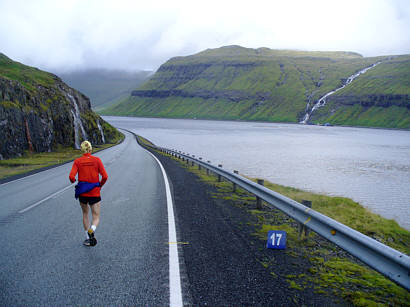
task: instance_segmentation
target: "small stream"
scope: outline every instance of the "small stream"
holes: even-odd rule
[[[326,102],[327,97],[344,88],[348,85],[353,82],[354,78],[355,79],[362,74],[366,73],[369,70],[383,62],[381,61],[375,63],[370,66],[363,69],[359,71],[347,78],[347,79],[342,86],[338,88],[327,93],[318,100],[309,111],[310,105],[310,103],[308,103],[306,109],[306,113],[303,119],[300,123],[302,124],[306,124],[310,118],[313,112],[317,109],[324,106]]]

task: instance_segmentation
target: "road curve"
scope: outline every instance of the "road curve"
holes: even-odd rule
[[[74,199],[74,186],[69,184],[68,177],[71,164],[64,165],[14,181],[0,185],[0,306],[45,305],[51,306],[68,305],[126,306],[131,305],[158,306],[169,305],[170,298],[168,248],[169,250],[167,203],[163,176],[160,168],[153,156],[137,145],[134,137],[126,132],[126,138],[122,144],[96,154],[102,159],[109,176],[107,183],[102,190],[102,207],[101,222],[96,232],[98,243],[96,247],[86,247],[82,245],[85,235],[82,228],[81,211],[78,201]]]
[[[68,173],[72,164],[65,165],[8,183],[0,185],[0,306],[58,306],[62,305],[87,306],[176,306],[180,305],[207,306],[347,306],[343,300],[335,300],[332,296],[315,294],[313,289],[299,290],[289,287],[287,277],[296,272],[304,272],[307,267],[307,259],[295,259],[279,251],[266,250],[264,240],[255,239],[252,223],[256,222],[246,209],[232,204],[227,200],[213,198],[216,188],[202,182],[193,174],[185,170],[179,163],[157,153],[152,154],[139,147],[131,134],[126,131],[126,138],[122,144],[98,153],[106,167],[109,177],[107,184],[102,188],[102,212],[101,223],[96,233],[98,243],[96,247],[86,247],[81,244],[85,236],[82,226],[80,207],[74,197],[74,187],[68,183]],[[172,230],[170,219],[169,200],[172,194],[165,187],[168,179],[175,203],[176,228]],[[275,261],[274,275],[262,265],[260,261]],[[169,177],[164,180],[162,167],[156,160],[160,160]],[[173,289],[180,287],[182,296],[178,298]],[[175,270],[180,271],[181,277],[175,277]],[[179,264],[170,262],[173,256]],[[176,278],[181,285],[175,286]],[[171,231],[176,232],[171,240]],[[177,250],[179,255],[171,256]]]

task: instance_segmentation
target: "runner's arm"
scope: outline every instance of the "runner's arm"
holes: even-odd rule
[[[75,178],[78,171],[78,167],[76,161],[74,161],[72,168],[69,175],[69,179],[71,183],[74,183],[76,180],[76,178]]]
[[[99,173],[100,173],[102,177],[100,183],[101,188],[104,185],[108,178],[108,175],[101,160],[99,158],[98,161],[98,165]]]

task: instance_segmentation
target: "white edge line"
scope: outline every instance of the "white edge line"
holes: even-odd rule
[[[19,211],[17,212],[21,214],[26,212],[27,211],[36,207],[42,203],[55,196],[63,192],[73,186],[75,183],[72,184],[54,193],[39,201],[33,204],[26,208]]]
[[[178,244],[169,244],[169,266],[170,300],[170,306],[183,306],[181,284],[178,251]],[[165,185],[167,202],[168,220],[168,228],[169,242],[177,242],[176,233],[173,205],[168,179],[165,171],[161,163],[151,152],[147,151],[156,160],[160,167],[164,180]]]

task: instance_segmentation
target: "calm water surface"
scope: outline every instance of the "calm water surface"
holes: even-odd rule
[[[377,129],[309,126],[286,124],[193,120],[160,119],[115,117],[103,117],[116,127],[129,129],[147,138],[157,145],[187,152],[211,161],[215,164],[222,164],[225,169],[237,170],[241,173],[252,177],[263,178],[275,183],[333,196],[343,196],[351,198],[373,211],[398,222],[406,228],[410,230],[410,132]]]

